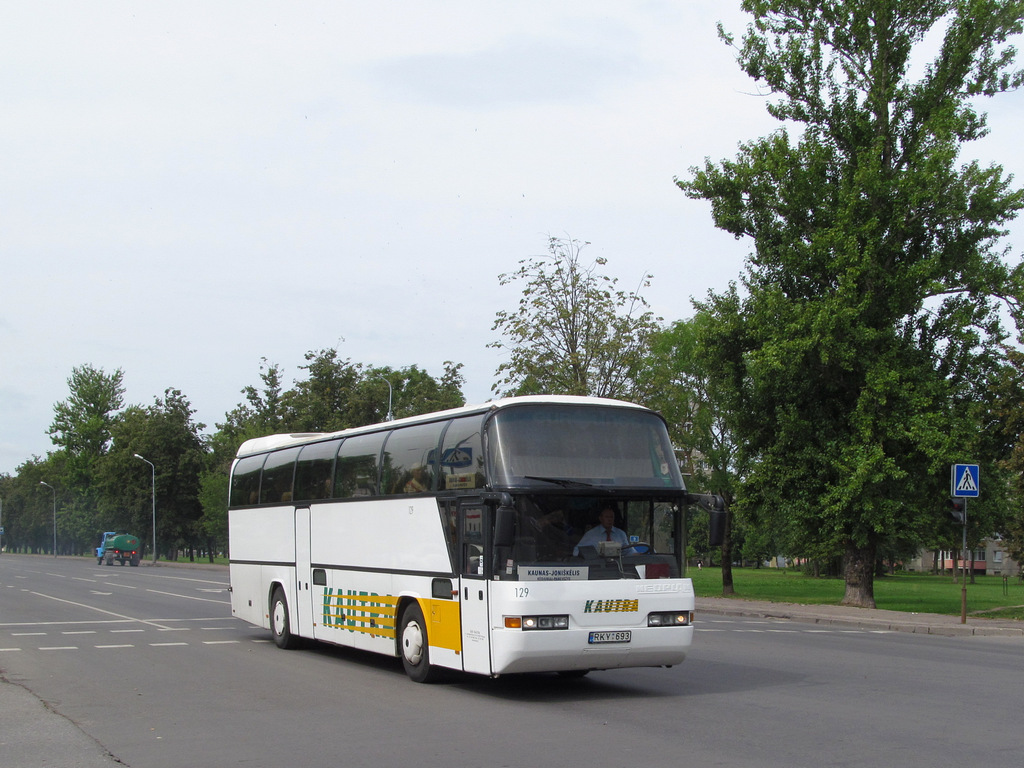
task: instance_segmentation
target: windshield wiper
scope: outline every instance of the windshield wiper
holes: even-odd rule
[[[527,475],[523,478],[530,480],[536,480],[550,483],[569,488],[589,488],[594,486],[590,483],[562,478]]]

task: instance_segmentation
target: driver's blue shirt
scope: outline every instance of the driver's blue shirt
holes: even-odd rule
[[[574,556],[579,556],[579,547],[592,546],[596,546],[599,541],[610,541],[620,543],[625,549],[629,544],[629,540],[625,532],[615,526],[608,530],[599,524],[586,532],[580,539],[573,552]]]

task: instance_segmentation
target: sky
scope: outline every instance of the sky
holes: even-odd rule
[[[631,2],[411,2],[50,2],[33,0],[0,8],[0,474],[54,448],[47,432],[77,365],[124,371],[125,403],[149,405],[169,387],[180,390],[210,429],[243,399],[241,388],[258,384],[262,359],[281,366],[286,387],[302,377],[305,352],[333,348],[354,363],[399,368],[415,365],[439,377],[447,360],[462,364],[468,403],[486,402],[503,356],[489,345],[496,311],[517,306],[519,287],[499,285],[499,275],[544,252],[550,235],[588,241],[583,260],[602,257],[623,290],[638,288],[644,273],[654,277],[642,293],[666,323],[692,315],[691,301],[738,278],[752,246],[714,228],[708,203],[688,199],[673,183],[705,160],[735,157],[738,145],[776,129],[755,84],[739,70],[732,50],[717,38],[716,21],[740,34],[746,22],[736,3],[706,0]],[[985,104],[993,134],[969,151],[1024,178],[1024,164],[1014,136],[1024,122],[1024,99],[1019,92]]]

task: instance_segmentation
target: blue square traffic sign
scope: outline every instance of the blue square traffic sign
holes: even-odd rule
[[[980,492],[979,466],[975,464],[955,464],[952,468],[952,496],[962,498],[971,498],[978,497]]]

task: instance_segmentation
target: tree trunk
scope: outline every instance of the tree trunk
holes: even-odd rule
[[[845,593],[841,605],[871,608],[876,608],[873,592],[873,584],[875,561],[875,547],[871,545],[857,547],[852,543],[848,543],[843,558],[845,585]]]

